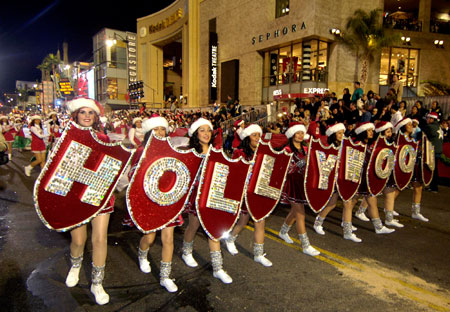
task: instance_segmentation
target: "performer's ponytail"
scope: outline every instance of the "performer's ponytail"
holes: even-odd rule
[[[238,147],[238,149],[242,149],[246,156],[250,159],[253,157],[254,152],[250,146],[250,136],[248,136],[243,139]]]

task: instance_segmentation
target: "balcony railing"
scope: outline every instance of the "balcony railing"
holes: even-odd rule
[[[450,22],[446,21],[440,21],[432,20],[430,24],[430,32],[434,33],[449,34],[450,34]]]
[[[279,85],[285,85],[291,83],[297,83],[309,81],[322,82],[327,82],[328,76],[328,72],[321,68],[316,68],[308,70],[302,70],[294,72],[289,72],[281,74],[263,77],[264,85],[265,87]]]
[[[388,16],[387,18],[384,18],[384,23],[383,21],[384,26],[388,28],[401,30],[416,31],[422,31],[422,21],[417,20],[416,18],[400,19],[395,19],[391,17]]]

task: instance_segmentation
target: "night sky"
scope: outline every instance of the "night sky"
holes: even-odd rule
[[[60,49],[62,58],[62,46],[64,41],[68,42],[69,48],[69,62],[78,61],[92,61],[92,36],[104,27],[127,31],[136,32],[136,19],[156,12],[170,5],[175,0],[156,0],[138,1],[134,0],[120,1],[80,0],[76,1],[61,0],[51,1],[26,1],[8,0],[2,2],[0,13],[0,93],[14,91],[16,80],[34,81],[39,80],[41,76],[40,71],[36,68],[47,54],[52,53],[56,54],[57,49]]]

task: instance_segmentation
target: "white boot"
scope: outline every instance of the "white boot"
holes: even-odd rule
[[[342,222],[343,228],[343,238],[358,243],[363,241],[355,235],[352,230],[352,226],[351,222]]]
[[[190,267],[196,267],[199,265],[198,264],[195,259],[194,259],[192,254],[194,241],[191,242],[187,242],[183,241],[182,253],[182,258],[186,265]]]
[[[299,234],[299,238],[301,242],[303,251],[303,253],[312,256],[316,256],[320,254],[320,252],[310,245],[309,238],[308,239],[307,233],[303,233],[305,234]]]
[[[389,234],[396,231],[394,230],[396,229],[391,229],[384,226],[383,225],[381,219],[377,218],[371,220],[374,226],[376,234]]]
[[[178,289],[177,285],[176,285],[172,279],[170,279],[171,267],[171,262],[165,262],[161,261],[160,274],[160,285],[164,287],[165,287],[168,292],[176,292]]]
[[[385,209],[385,225],[390,226],[399,227],[397,228],[402,228],[405,226],[397,221],[399,220],[394,219],[394,215],[393,211],[386,211]]]
[[[151,271],[151,267],[149,262],[147,258],[149,249],[142,251],[139,246],[138,249],[138,257],[140,269],[143,273],[150,273]]]
[[[288,233],[291,227],[291,226],[287,225],[289,224],[283,223],[283,224],[278,234],[278,236],[282,239],[287,243],[291,244],[295,242],[290,238],[290,237]]]
[[[266,267],[270,267],[272,266],[272,262],[265,257],[266,254],[264,252],[264,244],[260,244],[254,243],[254,261],[261,264]]]
[[[26,176],[29,177],[31,176],[31,172],[33,168],[31,165],[26,166],[24,167],[24,171]]]
[[[222,255],[220,251],[212,251],[214,252],[210,252],[212,266],[213,268],[213,276],[216,278],[221,280],[224,284],[229,284],[233,282],[232,278],[228,275],[226,271],[223,270],[222,265],[223,267],[223,262]]]
[[[423,216],[420,212],[421,207],[420,203],[415,204],[414,202],[412,205],[412,218],[415,219],[425,222],[428,222],[429,220],[429,219]]]
[[[229,253],[233,255],[233,256],[238,254],[238,251],[235,244],[235,240],[237,239],[237,235],[234,235],[230,234],[230,235],[225,241],[226,246]]]
[[[81,267],[83,259],[83,254],[78,257],[73,257],[71,254],[70,257],[71,263],[72,265],[67,275],[65,283],[67,287],[73,287],[77,285],[79,280],[79,274]]]
[[[107,304],[109,301],[109,296],[105,291],[102,285],[102,283],[104,278],[105,266],[100,267],[93,264],[92,265],[92,284],[90,288],[91,293],[95,296],[95,300],[97,304],[102,305]]]
[[[325,235],[325,233],[323,229],[323,226],[324,218],[320,217],[320,215],[317,215],[317,216],[314,223],[313,227],[317,234],[321,235]]]
[[[352,223],[351,228],[352,232],[353,232],[357,231],[357,227],[355,227]],[[344,225],[344,221],[341,222],[341,226],[343,229]]]

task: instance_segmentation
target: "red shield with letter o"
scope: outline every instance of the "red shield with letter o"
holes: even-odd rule
[[[418,142],[413,139],[408,138],[402,133],[400,131],[397,140],[397,146],[396,161],[394,169],[394,178],[398,189],[401,190],[405,189],[410,182],[414,173],[414,169],[417,157]]]
[[[435,160],[435,152],[433,144],[429,141],[425,133],[422,133],[422,140],[421,144],[422,156],[421,164],[422,176],[423,185],[427,186],[431,183],[436,165]]]
[[[341,147],[337,169],[337,175],[336,186],[339,194],[344,201],[347,201],[355,195],[361,182],[363,166],[365,157],[366,145],[361,143],[356,144],[349,138],[344,137]]]
[[[251,178],[250,178],[245,195],[245,199],[247,208],[254,221],[259,221],[264,219],[269,216],[279,201],[292,154],[287,153],[286,151],[278,152],[274,151],[269,143],[265,143],[261,141],[255,153],[254,164],[252,168]]]
[[[190,191],[203,158],[192,149],[187,151],[183,151],[177,150],[171,146],[169,138],[159,138],[152,135],[147,143],[142,155],[132,177],[126,193],[127,207],[130,215],[133,221],[139,230],[144,233],[154,232],[163,228],[175,220],[183,210],[184,205],[189,197]]]
[[[394,143],[388,143],[384,137],[380,135],[377,140],[374,147],[368,164],[366,173],[368,190],[374,196],[376,196],[382,192],[394,168],[395,159],[396,147]]]
[[[250,167],[250,163],[242,160],[243,159],[232,160],[225,156],[222,150],[217,150],[211,147],[204,161],[202,169],[199,187],[196,200],[196,208],[200,223],[207,234],[213,240],[218,240],[229,232],[237,221],[246,187]]]
[[[309,146],[305,179],[304,181],[305,195],[311,209],[317,213],[324,209],[331,198],[334,191],[335,180],[336,176],[336,170],[335,170],[338,158],[339,148],[335,148],[333,144],[327,147],[321,143],[320,139],[316,140],[312,139]]]
[[[81,127],[71,121],[63,133],[35,184],[34,190],[35,208],[41,220],[48,228],[60,231],[66,231],[78,226],[90,220],[109,204],[110,197],[120,177],[130,162],[133,152],[126,149],[117,143],[105,143],[98,139],[94,131],[90,128]]]

